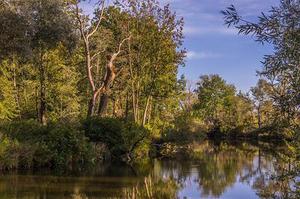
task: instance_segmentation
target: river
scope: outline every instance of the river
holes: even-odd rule
[[[277,197],[289,197],[292,192],[299,191],[295,186],[295,183],[299,182],[299,176],[295,176],[291,178],[278,180],[276,177],[294,169],[293,163],[289,155],[284,155],[286,150],[283,148],[276,149],[276,153],[273,145],[261,144],[260,147],[246,143],[239,143],[234,145],[226,143],[213,144],[207,141],[193,146],[193,154],[186,155],[182,154],[178,158],[158,159],[148,162],[142,162],[137,165],[130,166],[120,163],[103,164],[92,168],[87,168],[75,169],[71,171],[53,171],[45,170],[21,171],[6,173],[0,175],[0,199],[66,199],[143,198],[164,198],[169,199],[178,198],[182,199],[211,198],[246,199]]]

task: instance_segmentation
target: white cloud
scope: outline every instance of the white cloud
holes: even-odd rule
[[[160,0],[158,1],[162,4],[166,4],[175,3],[182,1],[183,0]]]
[[[222,57],[222,55],[218,53],[208,52],[200,52],[192,51],[188,51],[187,54],[187,59],[191,60],[194,59],[211,59],[218,58]]]
[[[189,26],[184,28],[184,33],[187,35],[204,35],[213,34],[230,35],[237,35],[238,33],[238,31],[236,29],[232,28],[227,28],[226,26],[214,27],[197,27]]]

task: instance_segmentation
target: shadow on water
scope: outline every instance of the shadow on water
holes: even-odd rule
[[[0,176],[0,199],[34,199],[38,198],[49,199],[55,198],[68,199],[128,198],[231,198],[268,198],[272,197],[285,198],[297,197],[296,192],[300,190],[295,187],[299,181],[299,177],[296,172],[293,177],[284,177],[288,173],[295,169],[295,159],[284,146],[272,145],[264,143],[248,143],[238,142],[234,143],[222,142],[215,143],[208,141],[192,145],[193,153],[188,155],[189,159],[181,155],[179,158],[163,160],[154,160],[150,162],[143,162],[132,167],[122,163],[114,163],[88,168],[80,168],[69,171],[50,171],[46,170],[30,171],[19,171],[15,173],[8,173]]]

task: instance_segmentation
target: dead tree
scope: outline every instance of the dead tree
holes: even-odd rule
[[[87,117],[90,117],[94,115],[96,111],[96,103],[99,96],[101,96],[100,105],[101,109],[98,113],[105,111],[107,102],[107,94],[111,85],[116,77],[117,72],[115,67],[114,62],[118,56],[121,52],[122,45],[128,40],[130,39],[130,36],[122,40],[119,45],[117,52],[113,53],[107,57],[107,63],[105,67],[106,73],[102,80],[100,84],[95,84],[95,78],[93,74],[93,69],[94,65],[93,62],[97,56],[99,56],[103,51],[96,52],[92,56],[90,39],[92,38],[99,29],[101,23],[104,18],[105,0],[100,0],[96,9],[96,16],[98,13],[98,20],[94,23],[91,21],[85,19],[88,18],[84,15],[82,15],[79,6],[79,0],[75,4],[75,13],[79,26],[80,33],[84,44],[84,48],[85,52],[84,54],[85,58],[85,64],[87,76],[90,87],[92,91],[91,97],[89,101]]]

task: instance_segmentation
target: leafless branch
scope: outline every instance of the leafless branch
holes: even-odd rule
[[[101,0],[100,2],[99,0],[99,7],[101,7],[101,12],[100,17],[97,23],[95,28],[87,35],[87,38],[91,37],[98,29],[101,23],[102,19],[104,19],[103,15],[104,15],[105,0]]]
[[[112,59],[113,60],[120,54],[122,50],[121,49],[123,45],[126,41],[131,39],[132,36],[130,34],[130,36],[122,40],[120,44],[119,43],[118,52],[113,54]]]
[[[122,71],[123,71],[124,67],[123,67],[117,72],[116,77],[119,76]]]
[[[75,8],[76,12],[76,17],[78,20],[80,27],[80,31],[82,36],[84,40],[84,41],[88,41],[87,40],[84,30],[84,24],[82,20],[80,15],[78,3],[76,3],[76,10]]]
[[[92,61],[100,54],[104,52],[105,52],[105,50],[101,50],[103,51],[100,51],[96,53],[91,57],[91,61]]]

